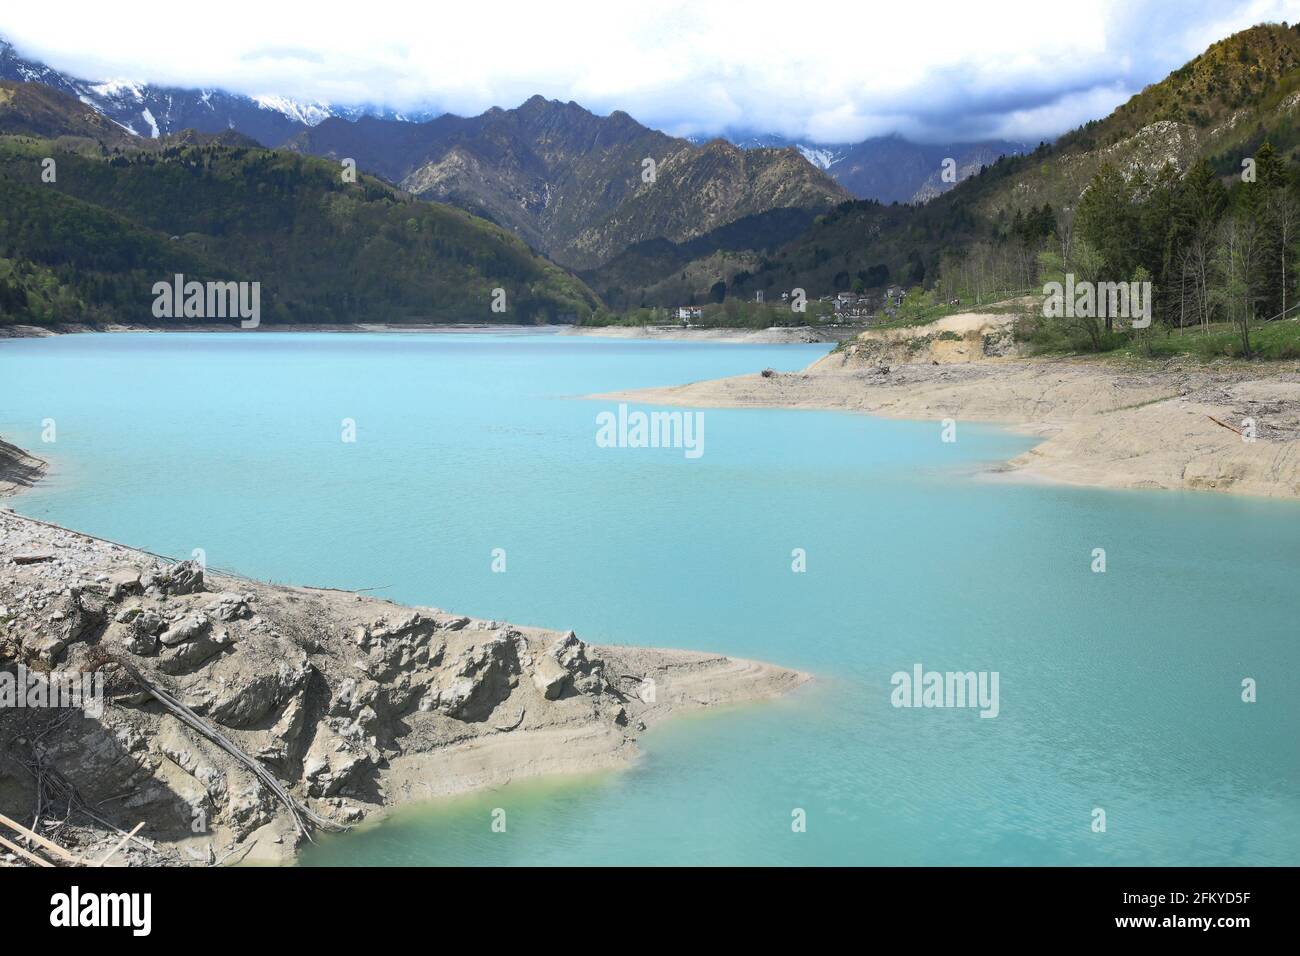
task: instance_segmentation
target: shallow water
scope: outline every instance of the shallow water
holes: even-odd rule
[[[385,597],[522,623],[576,629],[585,640],[715,650],[810,669],[818,682],[781,701],[670,721],[642,739],[646,759],[628,772],[529,783],[402,812],[356,834],[322,840],[305,863],[505,863],[1300,864],[1300,707],[1290,686],[1300,660],[1290,600],[1300,563],[1300,504],[1190,493],[1097,491],[984,481],[976,472],[1029,446],[1029,439],[962,422],[955,445],[940,441],[940,424],[794,411],[705,409],[704,455],[693,461],[680,449],[597,448],[595,415],[616,406],[573,396],[807,364],[827,347],[607,341],[539,335],[258,334],[90,335],[0,343],[0,433],[54,462],[52,479],[12,502],[17,511],[148,549],[182,557],[201,547],[211,565],[282,582],[380,589]],[[920,663],[928,670],[999,672],[999,713],[891,707],[891,675]],[[1240,701],[1242,678],[1259,680],[1258,703]],[[493,548],[506,549],[507,573],[491,572]],[[791,572],[793,548],[807,550],[807,572]],[[491,831],[493,809],[507,810],[506,833]],[[1107,573],[1089,569],[1097,547],[1106,549]],[[42,443],[42,420],[54,419],[58,441]],[[356,421],[356,443],[341,441],[343,418]],[[1094,807],[1106,810],[1106,833],[1092,832]],[[791,832],[794,809],[806,811],[806,833]]]

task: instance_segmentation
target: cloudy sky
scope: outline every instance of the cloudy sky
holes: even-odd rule
[[[125,79],[183,86],[217,86],[251,95],[278,94],[301,100],[431,108],[470,116],[494,105],[513,107],[534,94],[578,102],[599,114],[622,108],[644,123],[679,135],[751,130],[833,143],[893,132],[928,141],[999,137],[1037,141],[1101,116],[1224,36],[1257,22],[1300,20],[1300,0],[851,0],[730,0],[484,0],[363,3],[224,0],[220,5],[138,0],[129,4],[8,2],[0,10],[0,32],[24,54],[88,79]]]

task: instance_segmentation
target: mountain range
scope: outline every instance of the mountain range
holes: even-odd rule
[[[873,137],[857,143],[825,143],[795,140],[772,134],[726,133],[725,138],[743,148],[795,148],[811,163],[826,172],[856,198],[875,200],[884,203],[922,203],[934,198],[1003,156],[1020,155],[1035,148],[1030,144],[1005,140],[927,144],[916,143],[898,135]],[[953,161],[951,178],[944,179],[944,162],[949,159]]]
[[[282,150],[268,150],[233,130],[205,134],[187,130],[155,139],[133,136],[67,94],[39,84],[0,81],[0,322],[150,321],[153,284],[180,274],[197,281],[258,282],[264,323],[445,322],[573,322],[587,317],[602,304],[580,280],[539,255],[509,231],[451,206],[418,200],[366,174],[348,177],[336,162]]]
[[[449,202],[505,227],[560,264],[573,268],[594,268],[633,243],[659,238],[685,242],[740,218],[784,207],[824,211],[852,196],[792,148],[744,150],[720,139],[699,145],[649,129],[621,111],[599,117],[575,103],[562,103],[535,96],[513,110],[494,108],[478,116],[400,116],[363,107],[345,109],[268,97],[253,98],[211,90],[186,90],[122,82],[95,83],[75,78],[18,54],[11,44],[0,40],[0,77],[41,84],[73,97],[130,133],[152,138],[192,129],[206,133],[234,130],[266,145],[355,163],[420,198]]]
[[[272,124],[281,150],[255,154],[274,158],[296,153],[298,166],[269,160],[233,164],[258,189],[280,188],[261,179],[264,174],[318,176],[351,158],[371,179],[374,201],[407,208],[459,206],[461,221],[483,242],[502,243],[512,235],[578,276],[539,260],[527,268],[544,285],[567,284],[554,302],[536,314],[555,317],[607,307],[619,311],[804,289],[811,295],[894,284],[933,283],[944,259],[983,245],[1033,260],[1011,237],[1067,231],[1072,210],[1097,172],[1109,165],[1136,179],[1179,176],[1201,161],[1226,179],[1267,139],[1289,160],[1300,145],[1300,28],[1266,23],[1226,38],[1107,116],[1035,148],[1004,142],[920,146],[892,136],[843,147],[824,147],[763,136],[691,142],[645,127],[622,111],[599,117],[579,105],[534,97],[515,109],[493,109],[473,118],[443,115],[421,120],[282,105],[205,93],[80,83],[0,48],[0,70],[20,72],[24,81],[0,88],[0,133],[82,137],[144,169],[139,153],[175,159],[171,152],[225,158],[224,149],[253,155],[254,121]],[[130,133],[130,112],[143,102],[152,118],[157,140]],[[911,196],[912,204],[853,198],[852,191]],[[197,134],[173,132],[193,109],[206,121]],[[955,160],[959,183],[933,182],[946,158]],[[377,215],[367,225],[392,239],[395,224]],[[184,232],[159,211],[147,228]],[[436,247],[449,263],[464,258],[443,240]],[[322,190],[314,201],[329,206],[333,190]],[[241,268],[238,251],[226,246],[223,254]],[[111,205],[112,191],[86,200]],[[220,198],[234,205],[238,192]]]
[[[743,149],[719,139],[697,145],[645,127],[620,110],[601,118],[575,103],[562,103],[535,96],[514,110],[492,109],[477,117],[444,116],[419,124],[363,116],[356,122],[331,117],[291,139],[285,148],[338,159],[347,158],[419,197],[452,203],[506,226],[559,263],[574,268],[593,268],[632,244],[652,239],[687,241],[743,217],[785,208],[824,211],[853,197],[793,149]]]
[[[0,38],[0,78],[39,84],[70,96],[130,135],[159,139],[189,129],[208,134],[238,132],[262,144],[354,163],[417,197],[450,203],[505,227],[562,266],[591,272],[644,243],[668,243],[698,252],[701,238],[736,223],[760,225],[755,235],[766,245],[793,240],[812,218],[858,196],[888,202],[923,202],[956,184],[942,178],[943,160],[952,157],[958,181],[1003,156],[1025,151],[1024,145],[1006,142],[918,145],[897,137],[878,137],[861,143],[812,146],[772,136],[738,136],[697,141],[676,138],[644,126],[622,111],[599,117],[575,103],[563,103],[536,96],[514,109],[494,108],[476,117],[398,113],[380,108],[301,103],[277,96],[250,97],[217,89],[185,89],[132,82],[84,80],[22,55]],[[738,229],[729,229],[728,243],[740,242]]]
[[[467,127],[486,127],[505,110],[492,110],[478,117],[464,118],[428,109],[401,111],[372,105],[350,106],[299,102],[276,94],[251,97],[215,89],[187,89],[121,80],[83,80],[18,54],[12,44],[0,37],[0,79],[42,83],[69,94],[137,135],[156,137],[188,129],[211,133],[231,128],[274,148],[296,139],[305,145],[314,138],[302,134],[329,121],[357,121],[363,118],[413,124],[438,120],[438,130],[408,131],[409,135],[368,126],[369,132],[388,142],[397,139],[418,141],[457,126],[463,138]],[[941,165],[947,157],[955,160],[959,181],[1001,156],[1028,152],[1030,145],[1002,140],[928,145],[913,143],[898,136],[875,137],[858,143],[827,144],[802,142],[775,135],[730,132],[721,138],[745,150],[796,149],[809,163],[825,172],[855,198],[894,202],[924,202],[955,184],[941,179]],[[362,138],[326,131],[321,138],[331,141]],[[702,148],[713,138],[692,137],[685,141]],[[617,120],[627,115],[616,113],[607,118]],[[518,109],[528,111],[531,100]]]
[[[363,115],[420,121],[431,117],[430,111],[401,112],[374,106],[338,107],[320,103],[303,103],[278,95],[251,97],[216,89],[185,89],[124,80],[92,81],[76,77],[20,55],[10,42],[0,37],[0,79],[44,84],[69,95],[136,135],[154,138],[190,128],[208,134],[234,129],[266,146],[277,147],[294,135],[330,117],[356,118]]]
[[[770,302],[774,293],[798,287],[814,295],[894,284],[933,284],[945,258],[961,258],[974,249],[1026,260],[1025,273],[1032,271],[1034,252],[1014,237],[1030,228],[1068,235],[1074,210],[1096,173],[1109,163],[1130,178],[1152,183],[1167,165],[1176,179],[1204,160],[1221,178],[1240,177],[1243,161],[1267,141],[1292,164],[1300,157],[1300,25],[1262,24],[1221,40],[1158,83],[1152,84],[1110,114],[1022,154],[1004,156],[923,205],[891,205],[860,199],[814,217],[805,230],[787,240],[755,231],[753,239],[701,250],[697,244],[640,243],[582,277],[615,309],[728,299],[752,299],[761,290]]]

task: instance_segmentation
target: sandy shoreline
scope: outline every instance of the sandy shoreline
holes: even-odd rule
[[[638,759],[640,734],[675,713],[764,700],[787,693],[810,679],[809,675],[774,665],[698,652],[586,644],[570,633],[477,620],[431,608],[412,608],[348,591],[271,585],[168,560],[0,510],[0,669],[86,673],[101,667],[108,678],[105,709],[96,719],[68,710],[0,707],[0,812],[16,819],[32,819],[35,765],[62,776],[87,807],[107,807],[105,822],[78,815],[44,833],[75,852],[101,855],[118,840],[116,831],[145,821],[142,837],[123,850],[123,863],[152,865],[289,862],[303,839],[289,810],[230,753],[168,711],[131,678],[123,662],[178,700],[273,774],[301,806],[332,824],[349,825],[410,802],[492,788],[523,778],[618,768]],[[30,747],[40,738],[40,761]]]
[[[1043,442],[998,469],[1008,478],[1101,487],[1200,490],[1269,497],[1300,497],[1300,365],[1233,363],[1210,366],[1187,362],[1127,366],[1102,359],[998,357],[997,351],[1012,351],[993,326],[1005,325],[1009,318],[957,316],[936,326],[864,334],[858,347],[833,352],[799,373],[751,374],[726,379],[589,396],[592,400],[703,407],[757,407],[832,410],[936,422],[936,441],[942,420],[995,423],[1043,438]],[[1254,427],[1253,442],[1239,433]],[[899,362],[908,354],[924,361]]]

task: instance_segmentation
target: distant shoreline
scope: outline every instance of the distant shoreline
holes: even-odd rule
[[[698,328],[673,325],[641,326],[612,325],[608,326],[567,326],[562,328],[560,335],[616,339],[678,341],[702,341],[735,344],[803,344],[836,343],[852,338],[863,330],[859,328],[835,328],[806,326],[792,327],[771,327],[764,329],[717,327]]]
[[[539,334],[556,334],[566,326],[550,325],[491,323],[437,324],[374,323],[336,324],[267,324],[245,331],[236,323],[203,322],[186,324],[172,323],[62,323],[48,326],[23,324],[0,325],[0,339],[46,338],[64,335],[98,333],[226,333],[237,332],[248,334],[288,332],[343,333],[409,332],[445,333],[450,332],[468,333]]]
[[[1042,438],[1038,445],[995,470],[996,477],[1094,487],[1209,491],[1261,497],[1300,498],[1300,363],[1199,363],[1179,360],[1125,365],[1095,357],[1050,358],[1021,356],[1005,333],[1012,316],[969,313],[930,326],[867,331],[849,346],[817,360],[801,372],[744,375],[677,386],[628,390],[589,397],[596,400],[696,407],[754,407],[844,411],[935,423],[935,441],[945,420],[960,424],[986,421]],[[1243,433],[1248,422],[1255,434],[1251,441]]]
[[[632,340],[701,341],[734,344],[799,344],[836,343],[852,337],[862,330],[853,328],[777,327],[761,329],[717,327],[703,328],[684,328],[677,326],[595,326],[492,323],[441,323],[267,324],[251,330],[242,329],[237,322],[223,323],[62,323],[51,325],[14,324],[0,326],[0,340],[55,337],[63,335],[101,333],[246,333],[399,333],[532,334]]]

